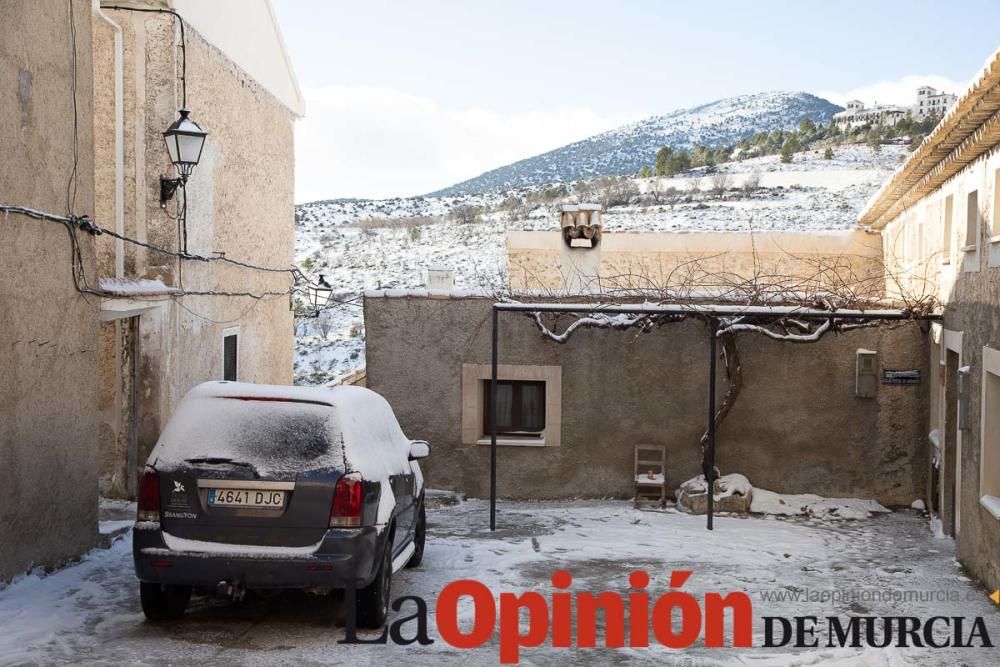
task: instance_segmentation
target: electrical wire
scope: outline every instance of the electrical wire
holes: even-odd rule
[[[185,23],[180,14],[173,10],[161,8],[135,7],[116,5],[102,5],[103,9],[150,13],[167,14],[172,16],[179,29],[181,57],[181,71],[179,76],[181,85],[181,109],[187,109],[186,96],[186,85],[187,81],[186,68],[186,44]],[[187,241],[187,197],[185,189],[186,177],[181,177],[180,182],[180,188],[184,197],[182,208],[180,204],[176,220],[178,224],[178,231],[179,247],[186,253],[188,248]],[[183,284],[183,271],[182,266],[178,265],[178,283]]]
[[[289,289],[281,291],[261,291],[201,290],[181,288],[173,288],[159,299],[187,296],[211,296],[252,298],[256,301],[299,294],[313,285],[298,267],[283,268],[267,267],[228,258],[223,255],[205,256],[168,250],[152,244],[127,237],[97,225],[86,216],[62,216],[26,207],[10,205],[0,203],[0,210],[6,215],[13,213],[33,219],[60,223],[67,229],[70,241],[73,280],[75,288],[81,293],[106,297],[120,297],[126,295],[112,290],[92,287],[87,279],[77,231],[84,231],[96,236],[105,234],[159,253],[190,261],[221,262],[252,270],[279,273],[289,273],[295,282]],[[357,301],[362,297],[358,295],[350,299],[340,299],[330,296],[319,312],[342,306],[362,307]],[[135,298],[151,298],[155,295],[134,294]]]
[[[87,215],[79,216],[74,214],[78,184],[79,160],[79,112],[77,96],[78,80],[77,36],[75,21],[74,0],[68,0],[68,10],[71,50],[71,69],[73,160],[68,180],[66,197],[67,215],[63,216],[27,207],[0,203],[0,209],[7,217],[11,212],[35,219],[60,223],[66,228],[69,236],[73,280],[75,289],[83,295],[123,296],[112,290],[93,288],[88,282],[77,232],[81,230],[95,236],[104,234],[160,254],[188,261],[219,262],[239,267],[263,272],[290,273],[294,285],[286,291],[265,291],[261,292],[241,291],[172,289],[167,296],[193,315],[212,321],[208,318],[193,312],[176,299],[181,296],[214,296],[251,298],[256,301],[292,295],[300,291],[299,282],[304,282],[307,289],[312,285],[300,269],[294,266],[287,268],[268,267],[229,258],[222,254],[207,256],[187,252],[187,233],[186,226],[187,198],[186,193],[177,216],[184,221],[183,230],[178,230],[182,235],[182,251],[174,251],[112,231],[96,224]],[[181,86],[182,108],[186,108],[186,38],[183,18],[175,11],[167,9],[128,7],[110,4],[107,9],[172,15],[179,27],[181,56]],[[329,298],[323,310],[333,307],[328,304],[358,306],[355,302],[357,298],[345,301]],[[136,297],[150,298],[154,296],[137,294]],[[178,263],[178,275],[183,264]]]
[[[77,188],[77,178],[79,162],[79,152],[78,131],[79,127],[78,116],[77,87],[78,72],[77,51],[77,39],[75,21],[74,0],[68,0],[71,55],[70,59],[71,65],[70,77],[72,104],[72,115],[73,119],[72,130],[73,145],[72,149],[73,161],[67,184],[66,206],[68,215],[71,215],[75,207]]]
[[[181,73],[180,78],[181,82],[182,102],[182,108],[186,109],[186,41],[184,21],[182,17],[174,10],[158,8],[148,8],[132,7],[116,5],[102,5],[102,8],[106,9],[150,13],[171,14],[175,19],[180,31],[181,67]]]
[[[219,262],[245,268],[264,272],[283,273],[290,273],[294,278],[308,282],[301,270],[296,267],[282,268],[263,266],[244,261],[231,259],[222,254],[208,256],[178,251],[169,250],[153,244],[126,236],[95,224],[88,216],[62,216],[26,207],[0,203],[0,212],[20,214],[34,219],[52,221],[66,224],[95,235],[106,235],[160,254],[176,257],[183,260],[205,262]]]

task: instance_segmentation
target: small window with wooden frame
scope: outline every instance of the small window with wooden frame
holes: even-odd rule
[[[545,404],[546,382],[536,380],[498,380],[496,405],[497,423],[497,435],[502,437],[543,438],[545,429]],[[491,380],[482,381],[484,396],[483,433],[491,433],[490,417],[491,393]]]
[[[497,442],[501,445],[526,446],[559,446],[561,438],[561,366],[499,365],[498,370],[497,395]],[[491,434],[490,424],[491,370],[490,365],[462,364],[462,440],[464,444],[490,444]]]

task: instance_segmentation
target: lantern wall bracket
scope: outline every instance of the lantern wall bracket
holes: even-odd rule
[[[176,191],[179,187],[183,187],[186,179],[182,177],[171,179],[161,176],[160,179],[160,203],[161,207],[165,208],[167,203],[172,199]]]

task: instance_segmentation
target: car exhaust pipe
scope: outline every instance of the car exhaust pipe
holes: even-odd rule
[[[246,587],[239,581],[231,582],[223,580],[217,583],[217,592],[220,596],[227,597],[235,601],[242,601],[246,593]]]

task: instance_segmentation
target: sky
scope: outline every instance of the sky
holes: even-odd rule
[[[997,0],[937,2],[922,0],[841,0],[835,3],[775,1],[672,2],[665,0],[422,0],[415,2],[376,0],[271,0],[307,106],[296,127],[296,202],[342,197],[376,198],[425,194],[517,160],[541,153],[628,122],[740,94],[777,90],[812,92],[840,104],[854,96],[867,102],[910,104],[917,86],[926,84],[959,94],[1000,44],[1000,4]],[[953,28],[956,16],[965,17],[960,30],[942,28],[945,11]]]

